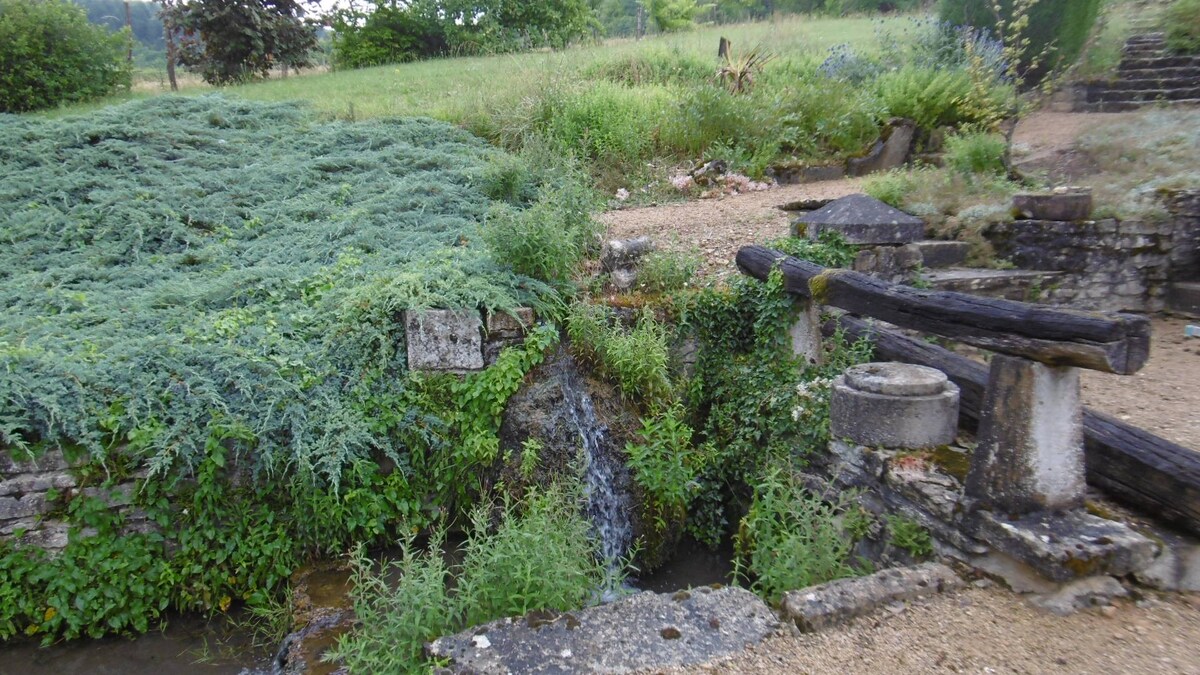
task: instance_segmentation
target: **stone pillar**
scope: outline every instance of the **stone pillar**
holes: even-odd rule
[[[1044,510],[1064,510],[1082,505],[1085,491],[1085,481],[1079,370],[1075,368],[1049,366],[1017,357],[995,355],[991,362],[987,391],[982,405],[977,447],[972,458],[966,484],[966,493],[981,508],[1011,515],[1018,515]]]
[[[822,338],[818,306],[809,299],[797,299],[796,302],[799,312],[796,322],[789,328],[789,335],[791,339],[793,354],[802,358],[809,364],[819,365],[823,361]]]
[[[834,381],[830,406],[831,436],[835,439],[845,439],[862,446],[915,449],[949,445],[956,437],[959,400],[959,390],[942,372],[930,367],[894,362],[883,362],[854,365]]]

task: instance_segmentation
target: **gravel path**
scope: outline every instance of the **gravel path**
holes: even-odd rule
[[[616,210],[602,214],[599,219],[608,226],[608,237],[620,239],[649,235],[663,248],[683,252],[699,252],[704,261],[702,272],[703,276],[720,278],[736,273],[734,257],[741,246],[783,237],[788,234],[788,216],[777,206],[802,199],[833,199],[861,191],[861,181],[857,179],[840,180],[778,187],[768,190],[718,198],[695,200],[667,205]]]
[[[1112,607],[1061,617],[1048,613],[1001,589],[972,589],[888,610],[818,634],[771,639],[728,660],[692,669],[669,671],[680,673],[795,673],[840,675],[846,673],[1113,673],[1200,674],[1200,597],[1146,598],[1137,604],[1122,600]]]

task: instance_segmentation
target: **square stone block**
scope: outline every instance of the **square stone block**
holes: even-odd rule
[[[501,311],[489,312],[487,318],[487,332],[489,336],[496,333],[520,335],[524,334],[528,328],[532,326],[535,318],[532,308],[520,307],[515,309],[513,314]]]
[[[408,365],[410,370],[424,370],[457,372],[476,371],[484,368],[482,341],[482,322],[478,310],[410,310],[405,312]]]

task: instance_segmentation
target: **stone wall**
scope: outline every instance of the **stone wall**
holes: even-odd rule
[[[1163,201],[1172,219],[1172,243],[1170,255],[1170,281],[1200,281],[1200,188],[1191,190],[1172,190],[1163,192]]]
[[[991,225],[985,232],[998,257],[1010,260],[1020,269],[1066,272],[1052,287],[1042,289],[1039,301],[1101,311],[1157,312],[1163,310],[1166,288],[1172,266],[1176,222],[1161,223],[1105,219],[1093,221],[1073,221],[1019,220]]]
[[[56,515],[61,513],[69,499],[80,493],[102,499],[125,516],[129,530],[145,531],[150,525],[141,511],[131,506],[133,492],[140,475],[136,475],[110,489],[91,487],[80,488],[76,470],[79,465],[67,461],[60,451],[51,451],[34,461],[14,461],[7,451],[0,450],[0,539],[21,546],[34,546],[51,551],[59,551],[67,545],[69,527]]]

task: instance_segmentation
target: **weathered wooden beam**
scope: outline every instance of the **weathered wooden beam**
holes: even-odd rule
[[[1086,407],[1083,416],[1086,476],[1088,483],[1104,491],[1115,500],[1177,524],[1200,535],[1200,453]],[[929,366],[943,371],[960,389],[960,426],[971,429],[977,424],[988,379],[987,366],[943,348],[845,314],[823,324],[823,333],[831,336],[839,327],[850,339],[867,338],[875,345],[876,360],[892,360]]]
[[[1076,311],[952,292],[923,290],[890,283],[851,270],[826,268],[761,246],[747,246],[738,251],[736,262],[744,273],[765,280],[776,265],[782,270],[785,290],[850,312],[879,319],[898,326],[943,336],[963,343],[1056,366],[1072,366],[1120,374],[1131,374],[1143,367],[1149,356],[1150,322],[1145,316]]]

